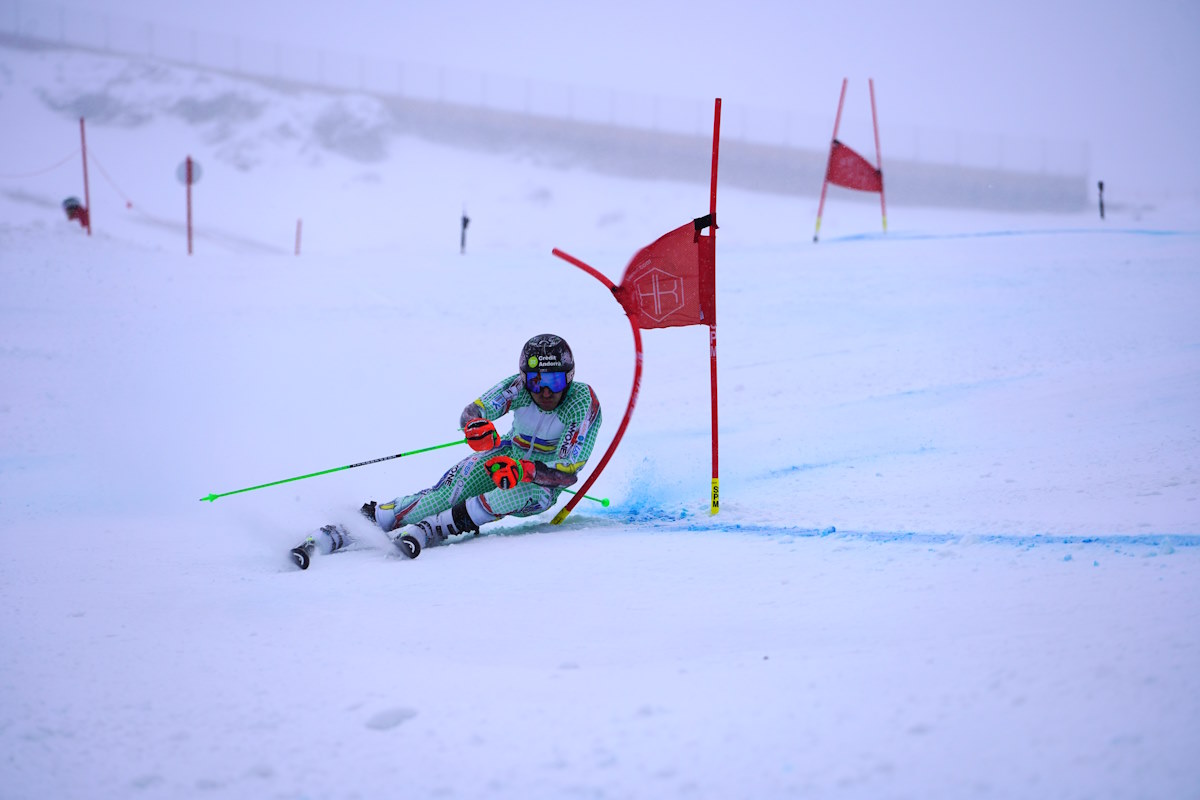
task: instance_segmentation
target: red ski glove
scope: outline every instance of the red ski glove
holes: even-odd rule
[[[477,452],[485,452],[499,446],[500,438],[492,422],[486,419],[477,418],[469,421],[463,427],[468,445]]]
[[[531,461],[518,461],[506,456],[497,456],[485,462],[485,466],[488,470],[493,481],[498,488],[505,489],[514,488],[518,483],[532,480],[537,466]]]

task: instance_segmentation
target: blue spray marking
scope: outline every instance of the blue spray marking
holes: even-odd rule
[[[816,527],[771,525],[767,523],[735,522],[682,508],[668,509],[656,504],[631,508],[624,504],[619,510],[613,508],[575,515],[567,521],[579,527],[622,528],[633,532],[660,533],[726,533],[771,538],[826,538],[882,544],[947,545],[988,545],[1012,547],[1029,550],[1042,546],[1078,546],[1159,548],[1165,554],[1176,548],[1200,547],[1200,534],[1172,533],[1066,535],[1046,534],[976,534],[967,532],[869,531],[838,530],[835,526]]]

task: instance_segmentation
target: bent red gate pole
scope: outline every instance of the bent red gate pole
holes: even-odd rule
[[[883,232],[886,233],[887,227],[886,208],[880,146],[879,132],[877,120],[875,97],[873,83],[873,79],[869,79],[869,85],[874,132],[876,156],[876,168],[879,172],[880,184],[882,227]]]
[[[635,368],[632,389],[625,413],[615,436],[596,467],[568,503],[552,520],[552,524],[561,524],[589,490],[605,467],[617,448],[629,424],[639,394],[643,360],[642,344],[638,325],[635,319],[627,314],[631,325],[635,349]],[[602,273],[578,259],[556,248],[553,254],[578,267],[599,280],[615,295],[618,287]]]
[[[716,321],[714,317],[709,326],[712,441],[712,476],[710,506],[710,514],[717,514],[719,510],[718,430],[717,362]],[[721,108],[721,99],[716,97],[714,114],[713,151],[710,190],[710,214],[713,222],[709,233],[714,255],[713,284],[712,291],[714,311],[715,313],[715,241],[717,229],[716,209],[719,143]]]
[[[815,244],[818,240],[829,177],[829,166],[832,156],[833,143],[837,141],[837,134],[840,124],[840,118],[842,114],[848,79],[844,78],[841,90],[830,149],[830,159],[827,159],[827,168],[824,175],[813,240]]]

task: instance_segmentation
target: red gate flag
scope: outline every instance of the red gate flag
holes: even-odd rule
[[[635,254],[626,269],[621,282],[614,293],[631,320],[641,329],[660,328],[701,324],[716,325],[715,296],[715,250],[712,236],[702,236],[701,231],[710,226],[715,229],[714,217],[710,214],[692,221],[664,235]]]
[[[826,178],[830,183],[851,189],[870,192],[883,192],[882,172],[859,154],[835,139],[832,143]]]

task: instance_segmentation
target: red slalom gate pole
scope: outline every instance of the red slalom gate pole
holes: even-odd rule
[[[192,159],[189,154],[186,158],[186,172],[185,176],[187,207],[187,232],[188,254],[192,256],[193,250],[192,209],[192,198],[193,164]]]
[[[818,241],[825,199],[827,191],[829,170],[829,162],[827,159],[827,169],[825,174],[821,192],[815,230],[813,239],[814,243]],[[844,78],[843,80],[831,143],[830,157],[832,155],[833,141],[837,141],[837,134],[840,124],[840,118],[843,110],[844,100],[848,79]]]
[[[719,447],[718,432],[717,348],[716,341],[716,323],[715,318],[709,326],[712,438],[712,474],[710,508],[710,514],[719,513],[719,481],[718,458]],[[710,214],[712,218],[712,226],[709,233],[715,261],[715,240],[718,227],[716,217],[718,162],[721,111],[721,98],[716,98],[714,116],[713,149],[710,190]],[[713,305],[715,310],[715,263],[714,265]]]
[[[84,201],[84,206],[86,217],[86,228],[89,236],[92,236],[92,227],[91,223],[92,211],[90,199],[87,162],[87,153],[85,129],[85,120],[81,116],[80,121],[81,149],[83,172],[84,192],[85,196]]]
[[[876,167],[880,174],[880,187],[881,203],[882,225],[883,232],[886,233],[887,229],[886,206],[884,192],[882,167],[879,134],[876,111],[875,95],[873,84],[873,79],[869,79],[869,85],[874,132],[876,155]]]

